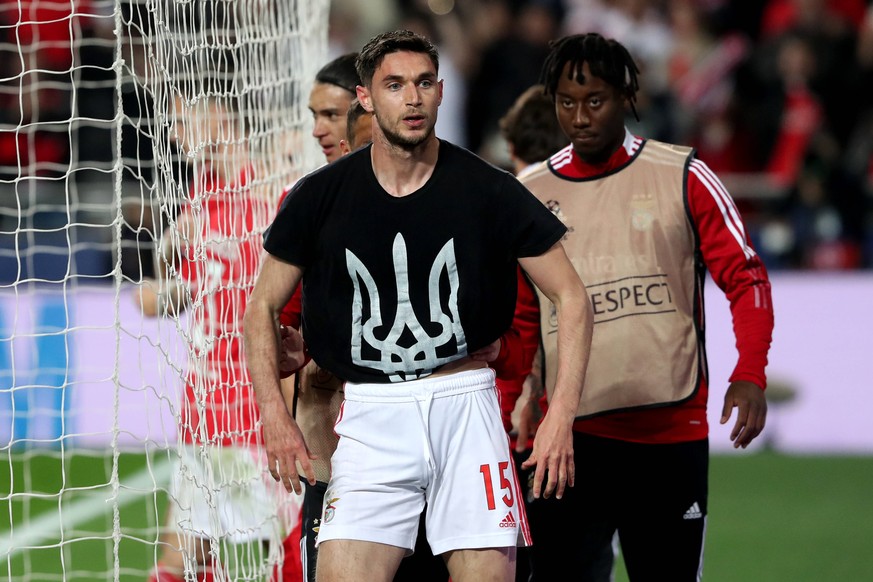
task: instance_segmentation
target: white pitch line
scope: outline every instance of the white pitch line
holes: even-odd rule
[[[41,513],[40,516],[16,526],[10,535],[0,540],[0,556],[8,560],[19,553],[32,549],[38,544],[45,541],[58,540],[60,533],[58,527],[62,516],[65,529],[87,521],[105,513],[110,506],[111,498],[106,496],[106,491],[95,491],[63,507],[61,517],[49,511]],[[171,474],[172,462],[163,458],[151,466],[151,470],[147,467],[124,481],[119,494],[118,505],[123,506],[142,497],[143,492],[135,490],[168,482]]]

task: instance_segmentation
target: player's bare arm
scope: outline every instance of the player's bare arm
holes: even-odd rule
[[[265,253],[262,268],[248,303],[243,324],[246,358],[263,425],[265,446],[271,475],[289,491],[293,490],[299,494],[302,490],[297,465],[301,466],[303,476],[314,486],[315,476],[310,460],[313,456],[309,452],[301,432],[288,410],[280,386],[280,351],[282,344],[278,322],[280,310],[287,302],[302,276],[302,269]]]
[[[137,288],[134,294],[134,301],[146,317],[154,317],[166,315],[174,316],[178,315],[188,307],[187,296],[183,287],[178,278],[172,275],[170,271],[179,267],[181,259],[181,253],[184,246],[195,234],[193,222],[189,214],[185,212],[180,215],[175,226],[165,230],[160,243],[159,252],[155,259],[155,271],[157,278]]]
[[[166,315],[175,316],[188,307],[182,284],[175,281],[158,279],[147,282],[136,289],[133,296],[135,304],[141,310],[143,315],[147,317],[154,317]]]
[[[554,493],[558,498],[562,497],[566,485],[574,486],[575,480],[572,427],[581,396],[590,350],[593,326],[593,314],[586,289],[569,260],[561,244],[557,243],[549,251],[537,257],[522,258],[518,261],[530,278],[554,304],[557,312],[559,357],[556,386],[545,417],[536,434],[532,455],[523,463],[523,468],[536,467],[533,485],[534,496],[538,498],[542,495],[549,497]],[[543,482],[547,474],[549,479],[543,489]]]

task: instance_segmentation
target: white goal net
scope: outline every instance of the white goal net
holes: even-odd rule
[[[326,61],[328,0],[19,0],[0,3],[0,578],[11,582],[120,580],[145,582],[159,565],[187,580],[271,580],[284,538],[295,523],[295,500],[273,489],[258,454],[256,414],[240,354],[242,311],[257,272],[262,232],[271,221],[282,187],[319,164],[320,156],[311,137],[307,98],[316,70]],[[269,502],[253,503],[252,494]]]

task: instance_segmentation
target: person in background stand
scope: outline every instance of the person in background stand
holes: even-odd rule
[[[545,513],[534,518],[531,514],[557,505],[534,504],[529,481],[533,478],[533,472],[520,470],[522,462],[530,455],[536,423],[542,418],[547,404],[544,396],[538,400],[529,398],[532,382],[542,382],[538,374],[531,375],[533,362],[539,347],[540,335],[539,311],[534,287],[519,267],[518,274],[518,296],[513,326],[519,332],[523,349],[522,363],[517,375],[506,378],[497,375],[497,386],[500,393],[504,425],[510,433],[513,455],[519,475],[528,516],[554,531],[564,531],[565,535],[571,536],[573,528],[561,515]],[[552,100],[544,91],[544,86],[539,84],[530,87],[521,94],[499,122],[500,131],[508,147],[513,172],[520,179],[540,166],[552,155],[567,146],[567,138],[557,120]],[[526,582],[531,575],[530,554],[531,548],[519,548],[516,575],[517,582]],[[601,555],[600,580],[607,581],[611,580],[614,552],[611,544],[606,544]],[[542,394],[542,387],[537,387],[532,392]],[[513,423],[513,416],[519,419],[517,423]]]
[[[540,79],[554,103],[557,119],[572,144],[550,157],[548,162],[521,180],[568,228],[564,244],[591,297],[595,321],[591,357],[574,426],[575,463],[584,478],[562,500],[540,499],[532,503],[557,506],[564,519],[573,524],[573,536],[554,531],[531,514],[534,580],[559,580],[569,570],[576,580],[594,580],[600,551],[617,530],[630,580],[700,580],[708,499],[708,429],[706,409],[710,383],[704,348],[703,280],[707,270],[730,302],[739,357],[723,401],[721,423],[727,423],[735,407],[738,413],[730,437],[736,447],[746,448],[765,427],[765,370],[774,321],[770,285],[765,267],[753,249],[735,204],[721,182],[690,149],[633,136],[625,127],[626,111],[635,111],[638,68],[623,45],[593,33],[565,37],[554,42]],[[556,360],[554,307],[540,295],[545,388],[552,395]]]
[[[295,421],[284,412],[278,382],[278,314],[303,279],[303,335],[314,360],[344,380],[345,399],[335,430],[340,439],[331,461],[331,478],[319,532],[319,581],[391,580],[403,557],[414,547],[421,510],[427,505],[427,537],[435,553],[443,554],[453,579],[512,580],[516,544],[529,541],[506,436],[501,424],[493,371],[472,355],[494,345],[510,326],[516,291],[516,260],[559,308],[561,368],[554,399],[537,435],[528,465],[536,465],[535,495],[562,495],[573,480],[570,422],[581,392],[591,328],[588,295],[558,242],[566,230],[514,178],[433,134],[441,93],[436,49],[425,39],[403,30],[376,36],[362,50],[356,64],[362,81],[357,97],[375,117],[373,144],[302,178],[290,192],[266,236],[264,265],[248,306],[244,331],[248,361],[263,415],[271,473],[289,489],[300,490],[299,461],[305,479],[314,483],[309,450]]]

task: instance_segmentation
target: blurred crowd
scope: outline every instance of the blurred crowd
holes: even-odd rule
[[[441,72],[446,90],[437,134],[465,146],[497,164],[507,164],[507,153],[497,123],[518,95],[537,80],[549,41],[562,35],[595,31],[620,41],[631,50],[642,72],[638,108],[640,120],[627,119],[631,131],[646,137],[694,146],[701,158],[722,178],[742,209],[755,244],[770,269],[853,269],[873,267],[873,6],[865,0],[523,0],[392,0],[375,18],[370,3],[334,0],[329,31],[332,55],[355,49],[378,28],[404,27],[429,35],[441,48]]]
[[[744,213],[753,241],[769,268],[835,270],[873,268],[873,5],[866,0],[445,0],[331,0],[328,58],[357,49],[374,33],[391,28],[408,28],[427,35],[440,47],[445,92],[437,134],[474,151],[496,164],[509,166],[508,152],[497,123],[524,89],[537,82],[549,41],[566,34],[596,31],[618,40],[630,49],[642,71],[637,120],[629,116],[628,127],[641,136],[694,146],[702,160],[720,175]],[[0,189],[16,190],[16,204],[0,204],[0,238],[9,238],[26,205],[35,229],[40,217],[34,194],[22,195],[23,177],[47,177],[41,188],[60,185],[58,198],[70,197],[62,177],[73,175],[78,182],[111,177],[113,141],[101,138],[114,130],[116,89],[114,79],[113,2],[93,0],[77,7],[76,27],[69,26],[72,4],[0,1]],[[128,174],[149,173],[148,146],[136,129],[125,124],[122,156],[136,162]],[[123,114],[129,119],[143,118],[143,102],[125,97]],[[139,2],[123,2],[124,20],[129,21]],[[41,25],[17,25],[25,12]],[[91,174],[71,169],[76,163],[92,168]],[[112,183],[92,191],[112,192]],[[47,10],[67,11],[60,15],[41,14]],[[73,102],[79,114],[70,122]],[[80,54],[68,50],[73,39]],[[79,188],[83,201],[91,190]],[[10,238],[0,247],[15,246]],[[138,238],[134,224],[129,237]]]

